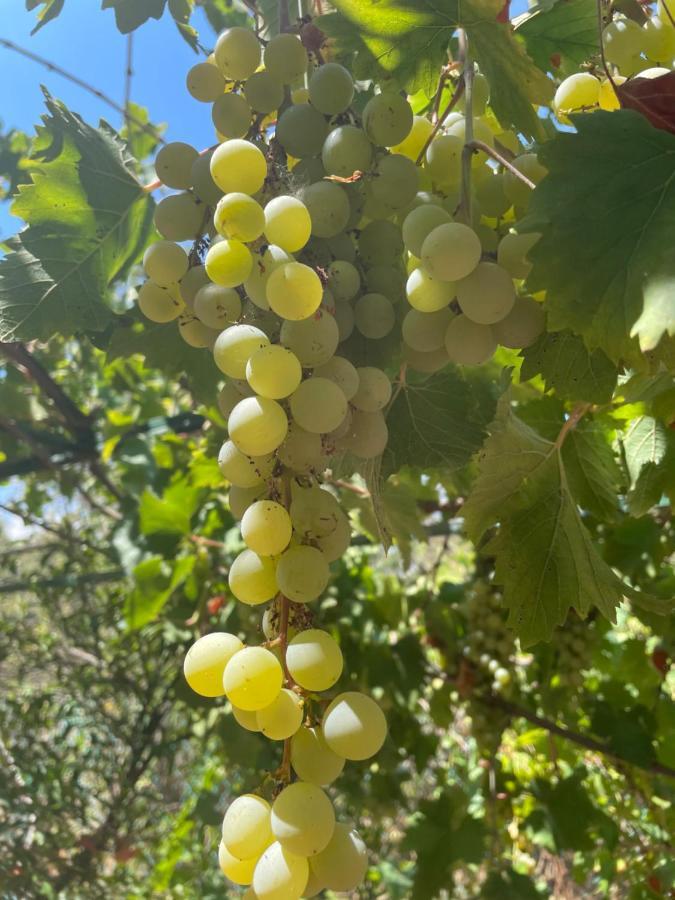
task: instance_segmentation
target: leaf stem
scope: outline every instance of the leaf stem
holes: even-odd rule
[[[481,140],[474,139],[465,145],[473,152],[481,151],[499,163],[507,169],[516,177],[531,189],[535,190],[536,184],[520,171],[504,156],[496,150]]]
[[[561,428],[555,443],[555,448],[559,450],[562,446],[569,433],[576,427],[583,416],[588,412],[592,405],[589,403],[579,403],[572,411],[567,419]]]
[[[93,87],[87,82],[58,65],[31,51],[24,48],[5,38],[0,38],[0,45],[23,56],[57,74],[91,94],[126,118],[140,129],[151,134],[159,143],[166,144],[165,140],[155,126],[143,122],[135,116],[125,111],[125,107],[118,103],[108,95],[98,89]]]

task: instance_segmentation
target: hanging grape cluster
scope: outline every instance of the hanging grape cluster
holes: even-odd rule
[[[188,72],[187,89],[198,100],[210,104],[219,144],[202,153],[180,141],[163,146],[156,158],[156,172],[163,186],[176,190],[158,203],[154,222],[161,237],[143,257],[147,280],[137,294],[140,311],[153,322],[177,322],[181,337],[193,347],[208,348],[225,380],[217,397],[228,431],[217,462],[230,487],[229,506],[240,525],[244,548],[229,568],[229,588],[240,603],[263,607],[264,645],[254,646],[227,632],[204,635],[190,650],[183,666],[188,684],[203,697],[226,697],[240,726],[285,744],[274,797],[255,792],[238,797],[226,811],[219,851],[220,868],[233,883],[250,886],[247,898],[286,900],[357,888],[368,868],[366,847],[348,823],[338,822],[327,789],[349,761],[374,757],[387,737],[385,715],[371,698],[357,691],[335,692],[344,667],[338,641],[314,625],[311,608],[328,586],[331,564],[348,550],[351,534],[349,519],[322,476],[337,457],[353,468],[384,453],[388,438],[386,411],[393,397],[392,372],[435,372],[449,363],[475,365],[489,361],[499,344],[518,349],[535,341],[545,325],[540,303],[522,292],[529,265],[526,255],[538,236],[517,234],[511,227],[527,205],[531,182],[546,172],[513,133],[504,133],[488,109],[487,82],[475,72],[473,132],[489,148],[499,147],[512,161],[504,165],[482,152],[465,154],[467,120],[462,112],[452,112],[442,124],[414,114],[407,97],[389,85],[369,85],[361,98],[350,73],[338,63],[312,59],[296,34],[282,33],[264,44],[251,30],[236,26],[221,34],[211,57]]]

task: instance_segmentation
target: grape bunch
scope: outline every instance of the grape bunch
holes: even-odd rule
[[[258,790],[235,799],[225,816],[218,860],[225,875],[260,900],[286,900],[357,888],[367,869],[366,847],[347,823],[337,822],[327,791],[348,760],[367,760],[380,750],[388,730],[383,712],[371,698],[354,690],[321,697],[336,688],[343,665],[339,643],[314,625],[311,607],[328,587],[331,564],[343,555],[351,543],[350,521],[323,475],[337,456],[345,467],[381,456],[389,440],[385,414],[393,398],[392,371],[435,372],[450,363],[476,365],[490,360],[499,344],[518,349],[535,341],[545,325],[540,303],[522,292],[536,235],[514,233],[512,226],[528,204],[529,188],[517,175],[538,181],[546,172],[513,134],[505,134],[487,108],[487,82],[476,72],[474,133],[489,147],[511,145],[508,167],[479,152],[471,158],[471,185],[461,180],[466,121],[459,110],[438,127],[414,113],[407,98],[386,84],[354,103],[357,86],[341,64],[311,59],[297,34],[281,33],[263,45],[253,31],[235,26],[220,34],[212,56],[189,71],[186,86],[195,99],[210,104],[218,144],[202,153],[182,141],[165,145],[156,156],[156,172],[163,186],[173,189],[156,207],[155,224],[161,237],[144,254],[146,281],[137,294],[141,313],[156,323],[177,322],[180,335],[191,347],[208,349],[224,379],[217,402],[228,427],[217,463],[230,488],[228,507],[239,523],[244,547],[228,570],[229,590],[242,605],[263,608],[264,645],[246,645],[235,635],[215,632],[197,640],[183,665],[188,684],[202,696],[227,698],[239,726],[285,744],[273,797]]]
[[[554,111],[561,122],[568,123],[570,114],[591,112],[597,109],[612,111],[621,107],[613,85],[622,85],[632,76],[650,79],[656,79],[671,73],[675,64],[675,22],[663,0],[659,0],[653,13],[645,3],[641,7],[641,14],[646,17],[643,25],[621,14],[615,15],[605,26],[602,33],[604,58],[609,67],[611,78],[602,70],[598,70],[598,75],[590,71],[574,73],[563,80],[556,91],[553,104]]]
[[[469,682],[470,689],[464,691],[468,698],[472,732],[480,751],[489,755],[494,754],[501,741],[501,735],[509,720],[508,714],[481,703],[477,695],[486,694],[508,694],[512,684],[511,665],[510,661],[515,649],[513,634],[506,628],[506,619],[500,595],[493,586],[483,581],[476,581],[465,605],[466,629],[466,643],[463,649],[464,664],[468,669],[464,679]]]

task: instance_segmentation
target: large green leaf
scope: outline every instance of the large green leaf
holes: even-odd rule
[[[125,618],[130,629],[137,629],[156,618],[172,596],[183,584],[194,568],[195,556],[188,556],[177,559],[171,566],[162,556],[152,556],[138,564],[133,571],[135,586],[125,601]]]
[[[344,54],[356,52],[370,56],[372,64],[370,75],[376,75],[378,69],[396,78],[412,92],[422,89],[429,95],[435,90],[441,65],[446,61],[448,44],[456,29],[462,27],[466,29],[471,53],[490,82],[492,108],[505,127],[515,126],[526,135],[539,136],[542,129],[532,104],[546,104],[552,95],[552,84],[534,64],[514,38],[509,25],[497,22],[496,17],[503,4],[497,0],[469,0],[465,4],[454,0],[440,0],[436,3],[426,0],[381,0],[377,3],[365,3],[360,0],[335,0],[333,5],[339,12],[318,18],[317,24],[336,41],[338,52]]]
[[[494,387],[475,375],[464,375],[457,369],[450,367],[444,371],[426,378],[413,381],[404,385],[388,414],[389,440],[383,459],[383,473],[385,477],[407,465],[423,469],[434,468],[455,469],[465,464],[480,447],[485,435],[485,428],[493,416],[496,404]]]
[[[550,330],[570,329],[583,335],[590,348],[602,347],[612,359],[641,359],[639,352],[653,349],[665,333],[675,335],[675,135],[654,128],[640,115],[630,110],[599,112],[574,117],[578,132],[561,134],[541,148],[539,156],[550,172],[533,193],[523,229],[540,231],[543,235],[529,254],[534,263],[528,286],[534,290],[547,289],[548,321]]]
[[[668,432],[662,423],[654,418],[646,415],[637,417],[630,423],[622,440],[622,445],[629,481],[628,503],[630,512],[636,516],[641,516],[659,501],[666,487],[668,470],[672,471],[673,454],[668,455],[669,445]]]
[[[0,341],[46,339],[57,333],[68,335],[86,330],[102,331],[113,317],[106,300],[112,283],[125,276],[144,248],[152,227],[153,202],[134,176],[123,144],[105,122],[96,130],[47,94],[47,114],[36,140],[31,184],[21,186],[12,210],[30,226],[9,242],[12,251],[0,264]]]
[[[580,64],[598,52],[598,32],[597,5],[595,0],[560,0],[552,7],[548,8],[536,7],[517,20],[515,33],[524,40],[528,53],[538,66],[545,72],[553,72],[557,70],[570,71],[576,70]]]
[[[611,438],[597,421],[581,421],[568,435],[562,447],[562,455],[571,492],[578,504],[601,520],[611,522],[618,520],[618,493],[621,480],[621,471],[614,455],[611,444]]]
[[[547,389],[554,389],[562,399],[579,400],[595,403],[606,403],[611,399],[617,380],[617,368],[602,350],[588,351],[581,337],[568,331],[545,333],[531,346],[522,351],[523,363],[520,372],[521,380],[527,380],[541,374]]]
[[[614,619],[615,610],[625,595],[640,603],[651,601],[623,583],[600,557],[584,527],[571,492],[563,458],[558,445],[541,437],[512,413],[508,398],[503,398],[489,437],[479,457],[479,475],[463,511],[469,535],[476,541],[489,529],[498,528],[483,550],[495,558],[495,580],[504,586],[504,601],[509,610],[509,624],[518,634],[524,646],[550,639],[555,628],[564,622],[571,606],[584,618],[594,605],[609,619]]]

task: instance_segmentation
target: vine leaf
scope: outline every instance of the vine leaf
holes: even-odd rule
[[[570,73],[577,70],[579,65],[598,52],[597,3],[593,0],[560,0],[551,7],[545,9],[540,5],[517,19],[514,23],[516,35],[523,39],[529,55],[544,72],[558,72]]]
[[[27,11],[31,11],[35,9],[39,6],[43,7],[37,14],[38,23],[31,32],[31,37],[50,21],[56,18],[62,11],[65,4],[65,0],[26,0],[26,7]]]
[[[526,381],[538,375],[542,376],[547,390],[554,389],[561,398],[601,404],[611,400],[617,381],[617,368],[602,350],[588,351],[581,337],[569,331],[543,333],[534,344],[522,351],[523,363],[521,369],[521,380]]]
[[[601,348],[615,361],[623,360],[644,369],[642,352],[653,350],[665,334],[675,335],[675,136],[652,127],[641,115],[628,110],[574,116],[577,133],[560,134],[541,148],[538,155],[550,172],[531,195],[530,210],[520,230],[542,232],[542,236],[529,253],[534,266],[527,282],[532,291],[547,289],[548,329],[556,331],[569,328],[582,335],[590,349]]]
[[[494,386],[487,380],[478,375],[464,375],[454,368],[449,368],[425,379],[406,383],[388,413],[389,441],[383,458],[382,471],[384,478],[406,466],[424,469],[432,468],[455,469],[467,463],[483,442],[486,427],[494,414],[496,403]]]
[[[167,5],[167,0],[103,0],[101,9],[113,9],[118,30],[123,34],[128,34],[140,27],[152,18],[158,20],[162,17]],[[198,50],[197,31],[188,23],[194,6],[194,0],[168,0],[169,11],[175,21],[181,35],[194,50]]]
[[[541,137],[541,124],[532,105],[548,103],[553,93],[552,82],[537,68],[513,35],[510,25],[496,21],[503,5],[502,0],[468,0],[462,3],[457,0],[381,0],[377,3],[364,3],[360,0],[333,0],[337,12],[317,18],[317,25],[336,42],[338,54],[358,53],[371,59],[371,76],[379,69],[396,78],[412,93],[420,89],[431,95],[436,88],[440,66],[447,61],[447,48],[453,34],[459,26],[466,29],[472,54],[490,83],[492,108],[504,127],[515,126],[527,136]]]
[[[608,436],[598,422],[586,419],[581,421],[568,435],[562,447],[562,456],[571,492],[578,504],[601,520],[607,522],[615,522],[620,517],[617,496],[621,482],[621,471],[616,459]]]
[[[48,112],[35,140],[31,184],[21,186],[12,211],[26,221],[29,227],[8,242],[11,251],[0,264],[0,341],[46,339],[57,333],[68,336],[78,331],[102,331],[114,317],[106,301],[112,282],[124,278],[145,247],[152,228],[153,202],[131,172],[132,161],[121,141],[105,122],[96,130],[45,92]]]
[[[151,556],[138,564],[133,571],[135,586],[126,599],[124,614],[129,629],[138,629],[157,617],[163,608],[175,592],[182,587],[194,568],[195,556],[181,557],[170,565],[162,556]]]
[[[659,501],[666,485],[666,468],[663,464],[669,449],[668,433],[663,424],[656,419],[645,415],[634,419],[630,424],[622,440],[623,452],[629,479],[628,503],[630,512],[636,516],[642,515]]]
[[[660,607],[659,601],[649,598],[623,583],[600,557],[584,527],[571,491],[563,457],[558,445],[541,437],[512,413],[507,397],[500,401],[498,414],[490,429],[490,434],[478,459],[478,477],[463,511],[469,535],[477,542],[487,530],[498,526],[495,534],[482,549],[485,554],[495,557],[495,581],[504,586],[504,601],[509,610],[508,625],[515,630],[524,646],[551,639],[555,628],[563,623],[571,606],[584,618],[594,605],[610,620],[614,620],[616,608],[624,597],[652,608]]]
[[[675,72],[670,72],[654,79],[639,77],[629,79],[625,84],[617,85],[616,90],[617,95],[623,108],[635,110],[640,113],[655,127],[675,134]]]

